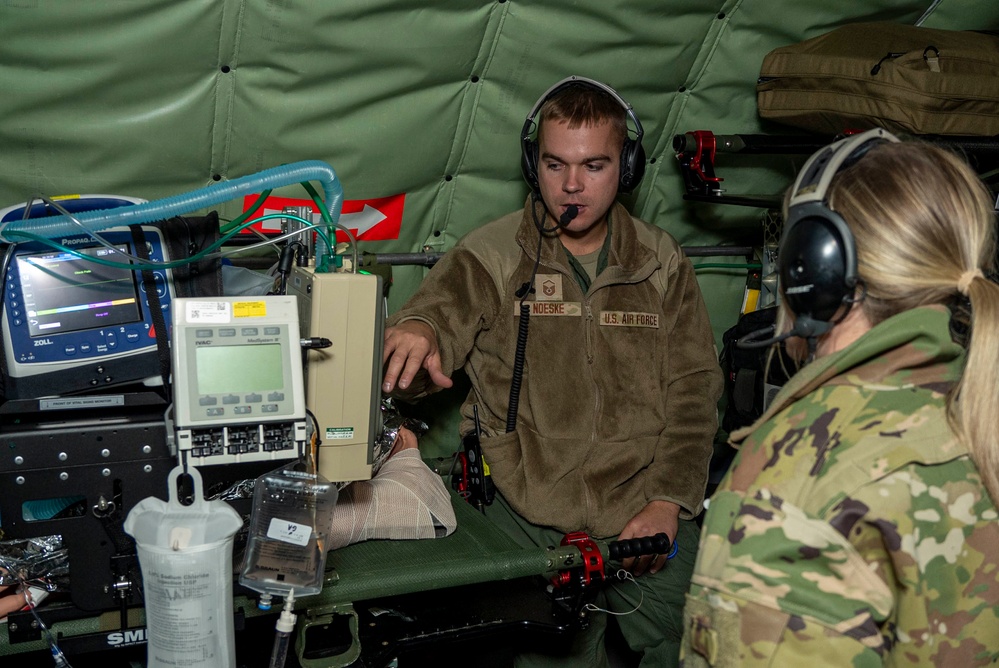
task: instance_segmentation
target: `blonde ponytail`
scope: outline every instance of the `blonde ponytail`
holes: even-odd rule
[[[964,159],[936,145],[913,141],[876,146],[858,163],[836,175],[829,192],[830,205],[845,218],[856,240],[858,271],[868,290],[861,305],[872,325],[914,307],[942,304],[963,315],[954,319],[960,324],[970,301],[966,363],[961,378],[947,398],[947,418],[953,430],[965,443],[994,502],[999,506],[999,285],[985,277],[995,269],[997,219],[988,190]]]

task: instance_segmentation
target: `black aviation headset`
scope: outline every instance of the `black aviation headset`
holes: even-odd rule
[[[772,332],[772,328],[750,334],[736,344],[743,348],[764,347],[794,336],[806,338],[810,351],[814,351],[816,338],[827,332],[848,313],[853,304],[864,297],[854,297],[858,284],[856,251],[854,238],[843,217],[829,206],[827,195],[830,184],[838,173],[856,163],[874,146],[900,140],[883,129],[877,128],[838,141],[821,149],[811,156],[798,175],[792,188],[777,260],[779,278],[785,303],[795,315],[795,323],[791,331],[778,337],[758,341],[759,336]],[[833,320],[842,307],[842,312],[837,320]]]
[[[615,99],[625,111],[635,129],[635,138],[627,137],[622,148],[620,164],[619,193],[628,194],[639,184],[644,174],[646,157],[642,142],[644,132],[641,124],[631,105],[624,100],[614,89],[598,81],[578,76],[571,76],[556,83],[543,94],[534,105],[526,119],[521,134],[522,158],[522,170],[526,181],[535,192],[540,191],[538,176],[539,152],[539,143],[534,135],[537,128],[535,119],[544,103],[566,88],[574,86],[584,86],[605,92]]]

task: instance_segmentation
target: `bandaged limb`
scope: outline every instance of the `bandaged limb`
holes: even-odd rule
[[[369,539],[417,539],[441,537],[451,534],[455,530],[456,522],[450,496],[441,478],[427,467],[415,446],[416,437],[409,433],[406,442],[397,443],[392,455],[383,465],[372,480],[354,482],[341,490],[334,511],[329,543],[333,549]],[[404,432],[400,432],[400,442]]]

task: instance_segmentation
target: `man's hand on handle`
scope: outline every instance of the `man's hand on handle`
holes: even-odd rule
[[[656,500],[648,503],[625,527],[619,535],[620,540],[630,539],[638,537],[651,536],[661,532],[668,536],[672,545],[675,541],[679,526],[679,515],[680,507],[676,504],[668,501]],[[645,573],[656,574],[667,562],[667,554],[660,554],[626,559],[622,561],[622,566],[637,577]]]

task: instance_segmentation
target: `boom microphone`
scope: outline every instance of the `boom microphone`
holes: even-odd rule
[[[568,226],[574,218],[578,217],[578,206],[570,204],[562,215],[558,220],[558,227],[564,228]]]
[[[773,325],[749,333],[736,341],[736,347],[745,350],[765,348],[793,337],[798,337],[805,339],[809,354],[807,362],[811,362],[814,357],[818,338],[831,329],[832,323],[825,321],[818,321],[806,316],[799,316],[790,331],[777,336],[773,336],[775,329]]]
[[[756,349],[765,348],[782,341],[791,336],[790,332],[784,335],[774,337],[770,336],[774,333],[775,327],[772,325],[753,331],[738,339],[735,344],[738,349]],[[769,337],[764,339],[763,337]]]

